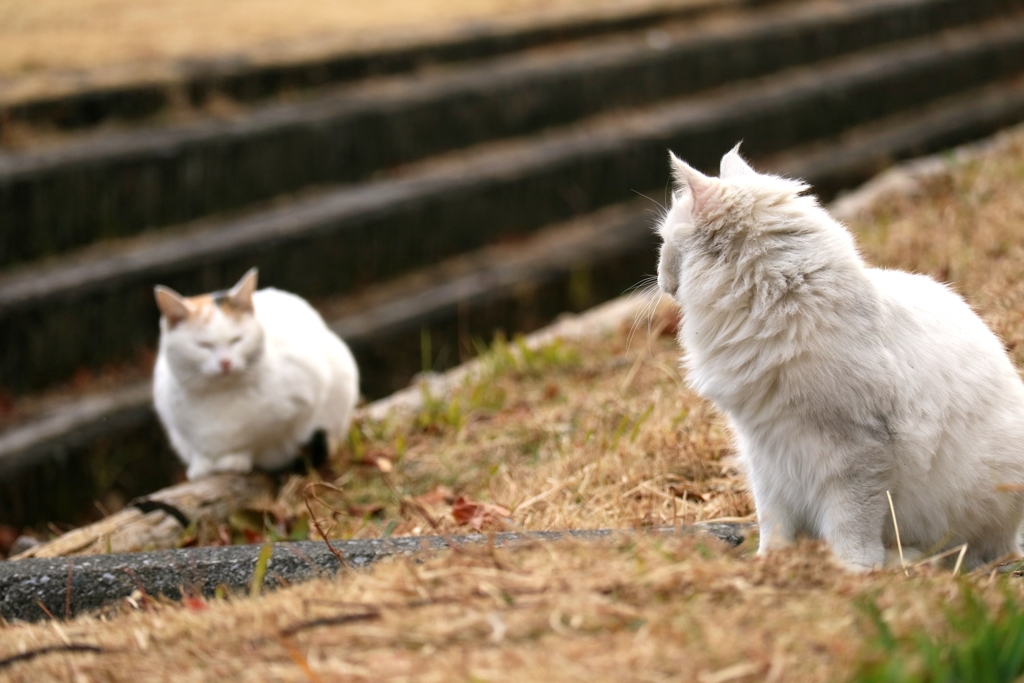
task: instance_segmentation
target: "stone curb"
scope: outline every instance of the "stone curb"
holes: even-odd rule
[[[137,591],[151,597],[160,595],[179,600],[183,594],[212,596],[220,585],[232,592],[248,591],[261,545],[195,548],[120,555],[98,555],[51,559],[33,559],[0,562],[0,617],[7,620],[35,621],[48,618],[47,611],[58,619],[84,613],[128,597]],[[349,568],[364,568],[386,557],[441,550],[454,545],[480,546],[490,542],[490,536],[472,534],[447,537],[429,536],[330,542]],[[264,587],[274,588],[315,578],[337,575],[340,562],[324,542],[278,542],[268,564]],[[596,541],[632,533],[618,530],[580,530],[582,531],[503,533],[493,535],[495,546],[512,547],[532,542],[553,542],[564,539]],[[743,542],[752,525],[732,523],[711,523],[682,528],[678,533],[706,533],[735,546]],[[660,533],[674,533],[673,529],[663,529]]]

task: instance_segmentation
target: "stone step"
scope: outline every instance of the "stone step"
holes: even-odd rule
[[[915,38],[1000,15],[1015,16],[1016,3],[1007,0],[875,0],[850,0],[772,6],[726,18],[711,17],[527,51],[450,68],[370,81],[299,102],[261,107],[238,118],[94,136],[50,149],[0,155],[0,225],[12,227],[0,232],[0,268],[64,252],[105,239],[124,237],[242,207],[313,185],[360,181],[405,163],[489,140],[524,135],[607,111],[644,105],[801,64],[809,64],[886,43]]]
[[[799,68],[651,107],[597,117],[536,136],[486,145],[411,166],[391,177],[326,191],[229,220],[207,221],[170,231],[106,244],[0,276],[0,386],[10,391],[32,390],[66,378],[78,367],[96,367],[131,356],[154,343],[157,327],[151,287],[159,281],[187,294],[224,287],[253,265],[260,266],[263,281],[314,298],[353,292],[460,253],[519,236],[635,196],[633,191],[664,187],[667,175],[666,148],[672,148],[699,166],[712,167],[722,153],[743,138],[745,152],[754,157],[777,153],[990,82],[1024,73],[1024,19],[1003,20],[853,55],[808,68]]]
[[[620,294],[656,270],[656,240],[651,232],[653,202],[639,198],[543,231],[521,242],[489,247],[372,288],[357,295],[316,302],[334,329],[350,343],[362,370],[364,394],[376,399],[405,385],[421,369],[424,331],[429,335],[432,369],[439,370],[462,360],[469,339],[489,340],[498,328],[512,334],[537,329],[563,311],[578,310]],[[179,469],[151,409],[149,382],[140,382],[63,403],[0,436],[0,523],[73,520],[78,512],[115,487],[126,500],[146,493],[171,480],[171,473]],[[936,151],[977,138],[1024,119],[1024,79],[975,90],[847,132],[838,139],[816,143],[754,163],[757,167],[808,179],[823,198],[860,183],[895,160]]]
[[[137,121],[180,105],[183,100],[191,106],[201,106],[214,96],[240,102],[250,102],[370,77],[493,57],[549,44],[651,27],[662,23],[696,18],[711,12],[765,5],[779,0],[695,0],[678,3],[663,3],[643,8],[628,8],[623,12],[528,23],[519,26],[473,25],[436,38],[393,41],[393,45],[297,59],[275,60],[245,55],[182,61],[172,65],[155,65],[142,76],[125,74],[117,67],[80,72],[46,73],[47,94],[25,94],[25,78],[0,79],[0,132],[6,124],[34,125],[62,129],[84,128],[114,121]]]

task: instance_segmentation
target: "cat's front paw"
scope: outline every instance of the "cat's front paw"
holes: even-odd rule
[[[206,458],[198,457],[194,457],[188,465],[186,473],[188,480],[193,481],[208,476],[216,471],[212,462]]]
[[[218,472],[225,472],[246,474],[252,471],[253,467],[253,459],[251,454],[247,453],[236,453],[219,457],[213,464],[213,471]]]
[[[856,573],[869,572],[873,570],[885,568],[886,563],[886,551],[880,542],[876,544],[866,544],[862,546],[851,547],[841,539],[837,542],[830,542],[830,547],[834,556],[846,570]]]

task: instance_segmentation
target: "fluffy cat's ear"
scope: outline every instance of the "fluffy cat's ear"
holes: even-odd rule
[[[689,192],[693,199],[692,211],[696,215],[702,213],[706,207],[707,202],[714,190],[715,180],[706,176],[683,161],[670,152],[670,164],[676,185],[676,189],[680,192]]]
[[[246,273],[232,289],[228,292],[228,296],[234,308],[246,312],[253,312],[253,308],[252,297],[257,287],[258,275],[258,269],[255,266]]]
[[[156,302],[161,314],[172,328],[184,320],[188,318],[192,311],[186,299],[173,290],[162,285],[156,285],[154,289]]]
[[[739,153],[740,142],[722,157],[720,165],[720,178],[731,178],[757,175],[756,171],[746,163]]]

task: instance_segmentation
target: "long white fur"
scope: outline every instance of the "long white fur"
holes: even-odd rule
[[[328,328],[319,314],[302,297],[272,288],[255,291],[255,271],[251,271],[228,296],[237,296],[241,287],[250,286],[252,312],[234,316],[212,302],[202,311],[166,288],[157,288],[163,312],[159,352],[154,373],[154,404],[174,448],[186,466],[189,480],[222,471],[249,472],[253,466],[273,471],[290,463],[318,429],[325,430],[331,452],[347,438],[352,413],[358,398],[358,370],[349,348]],[[177,316],[176,302],[185,308]]]
[[[903,545],[936,551],[966,542],[968,567],[1020,554],[1016,538],[1024,513],[1024,494],[1005,490],[1024,485],[1024,386],[999,340],[957,293],[925,276],[866,267],[850,234],[808,195],[802,182],[754,172],[734,149],[722,158],[720,178],[707,177],[672,155],[675,192],[673,205],[658,229],[663,239],[658,283],[683,309],[679,338],[690,385],[726,413],[754,495],[760,529],[760,552],[790,543],[800,533],[825,540],[844,565],[862,569],[882,565],[894,531],[885,491],[891,491]]]

